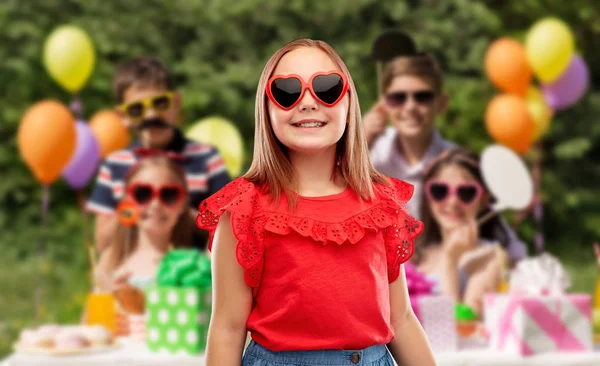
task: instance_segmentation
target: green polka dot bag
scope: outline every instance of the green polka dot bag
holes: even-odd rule
[[[157,285],[149,289],[146,293],[146,307],[147,311],[146,330],[146,342],[149,349],[155,352],[199,354],[205,350],[208,327],[211,311],[211,284],[210,261],[205,255],[195,250],[171,250],[163,259],[159,267],[157,278]]]

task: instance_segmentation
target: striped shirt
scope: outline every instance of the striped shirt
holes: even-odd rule
[[[219,152],[213,146],[199,143],[187,139],[177,128],[173,140],[165,150],[173,151],[183,155],[186,159],[178,163],[185,172],[192,208],[197,208],[201,202],[231,181]],[[134,153],[134,149],[141,146],[137,141],[125,149],[110,154],[101,165],[99,171],[95,186],[85,208],[95,214],[113,214],[118,203],[124,195],[125,191],[124,184],[125,177],[129,168],[137,162],[139,158]]]

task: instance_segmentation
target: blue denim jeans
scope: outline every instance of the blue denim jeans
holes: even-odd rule
[[[295,351],[273,352],[259,345],[252,340],[248,346],[243,357],[242,366],[395,366],[392,359],[385,345],[372,346],[362,350],[326,350],[304,351]]]

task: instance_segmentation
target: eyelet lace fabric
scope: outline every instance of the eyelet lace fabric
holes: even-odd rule
[[[266,217],[261,209],[258,194],[253,184],[240,178],[231,182],[216,193],[201,203],[196,221],[198,227],[209,231],[209,240],[208,249],[212,250],[214,236],[220,216],[226,211],[230,212],[231,216],[232,231],[238,242],[236,249],[236,257],[238,262],[244,269],[245,282],[253,289],[255,295],[259,285],[263,267],[264,242]]]
[[[376,198],[368,208],[338,222],[327,222],[305,217],[297,217],[291,213],[273,212],[261,205],[260,193],[251,182],[239,177],[230,183],[217,193],[201,203],[197,220],[198,227],[209,231],[209,250],[211,250],[213,238],[220,216],[226,211],[231,212],[232,232],[238,241],[236,252],[237,261],[244,269],[246,283],[256,292],[260,283],[264,261],[264,239],[267,232],[284,235],[293,231],[322,245],[333,244],[355,244],[361,240],[365,234],[365,230],[384,230],[389,280],[391,283],[398,277],[400,265],[405,262],[412,256],[414,249],[414,239],[421,233],[423,226],[421,222],[411,217],[406,208],[406,202],[412,197],[413,186],[400,180],[391,179],[392,184],[388,186],[376,185]]]
[[[394,178],[390,178],[392,185],[388,186],[379,186],[382,195],[387,203],[389,209],[395,208],[394,222],[385,229],[385,240],[387,259],[388,278],[390,283],[396,280],[399,275],[400,265],[410,259],[414,252],[414,239],[422,232],[424,227],[422,222],[414,218],[409,214],[406,204],[411,198],[415,188],[410,184]]]

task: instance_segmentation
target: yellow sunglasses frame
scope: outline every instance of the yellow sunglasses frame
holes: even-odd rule
[[[172,106],[175,93],[173,92],[167,92],[150,97],[132,102],[118,106],[118,110],[125,114],[126,117],[132,120],[137,121],[143,119],[146,108],[154,108],[153,103],[155,99],[163,97],[167,97],[171,106]],[[142,105],[144,109],[142,112],[141,116],[136,118],[132,117],[128,114],[127,110],[130,106],[134,104],[138,104],[139,103]],[[165,110],[166,112],[170,107]],[[163,110],[159,112],[164,112]]]

